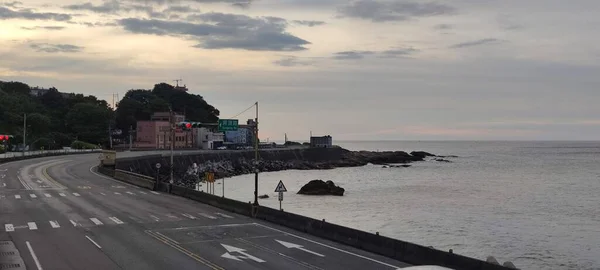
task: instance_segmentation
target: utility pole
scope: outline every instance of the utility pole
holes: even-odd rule
[[[170,121],[171,131],[170,138],[171,136],[170,151],[170,184],[174,184],[174,167],[173,169],[174,163],[174,154],[175,134],[175,119],[173,111],[171,107],[170,108]]]
[[[109,149],[113,149],[112,135],[111,126],[111,122],[112,121],[108,120],[108,127],[109,143]]]
[[[259,111],[258,102],[255,103],[256,108],[256,112],[255,127],[254,132],[255,130],[255,182],[254,201],[254,205],[258,207],[258,177],[259,171],[258,167],[259,163],[259,151],[258,153],[259,145],[259,140],[258,133],[259,135],[258,123]]]
[[[25,156],[26,142],[26,121],[27,117],[25,112],[24,116],[23,129],[23,146],[22,155]]]

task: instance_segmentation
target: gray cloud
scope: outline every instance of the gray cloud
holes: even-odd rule
[[[436,30],[446,30],[453,29],[453,25],[449,24],[437,24],[439,25],[435,25],[434,28]]]
[[[14,1],[12,2],[2,3],[1,5],[8,7],[17,8],[17,6],[19,6],[23,4],[22,2],[18,1]]]
[[[306,20],[293,20],[292,22],[295,24],[307,26],[312,27],[322,25],[326,24],[325,23],[324,21],[320,21]]]
[[[394,57],[399,57],[411,55],[416,53],[420,51],[420,50],[413,48],[398,48],[400,49],[396,49],[386,50],[382,52],[381,53],[381,57],[387,57],[385,58]]]
[[[160,5],[167,4],[176,2],[180,2],[203,3],[219,3],[230,4],[230,5],[242,8],[246,8],[250,6],[254,0],[179,0],[181,1],[173,0],[124,0],[127,1],[137,3],[149,3],[162,4]]]
[[[193,47],[209,49],[221,49],[228,48],[258,51],[292,51],[307,50],[304,46],[311,43],[284,31],[288,25],[286,20],[278,17],[251,17],[243,15],[216,13],[206,13],[188,15],[187,20],[200,23],[145,19],[130,18],[119,20],[119,24],[126,30],[133,33],[180,36],[197,40],[201,42]]]
[[[490,44],[498,44],[503,42],[504,41],[494,38],[487,38],[483,39],[472,41],[465,42],[452,45],[448,48],[454,48],[454,49],[458,48],[462,48],[476,46]]]
[[[338,13],[343,17],[360,18],[358,19],[370,20],[374,22],[399,21],[409,20],[414,17],[423,17],[450,14],[455,13],[455,8],[447,5],[430,2],[426,3],[410,2],[398,0],[382,1],[384,0],[358,0],[343,6],[338,9]]]
[[[362,59],[366,56],[375,54],[377,52],[371,51],[341,51],[343,52],[338,52],[334,54],[333,58],[339,60],[353,60]]]
[[[48,30],[62,30],[66,28],[62,26],[36,26],[34,27],[21,27],[21,29],[26,30],[37,30],[41,29]]]
[[[71,53],[80,52],[83,48],[83,47],[67,44],[59,44],[39,43],[33,43],[29,45],[31,46],[30,47],[38,52],[53,53]]]
[[[107,1],[100,5],[95,5],[90,2],[85,3],[81,4],[76,4],[64,6],[63,8],[72,10],[85,11],[90,11],[98,13],[116,13],[122,9],[121,5],[119,1],[114,0],[112,1]]]
[[[175,5],[171,5],[173,6],[170,6],[162,12],[173,13],[185,13],[200,12],[200,10],[189,6]]]
[[[297,58],[299,57],[291,56],[285,56],[280,59],[273,62],[273,64],[280,66],[286,67],[303,66],[309,66],[314,65],[314,61],[310,60],[304,60]]]
[[[0,20],[13,19],[41,20],[67,21],[71,20],[72,16],[68,14],[56,13],[41,13],[35,12],[29,9],[22,9],[17,11],[3,7],[0,7]]]

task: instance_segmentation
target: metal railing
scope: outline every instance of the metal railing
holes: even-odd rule
[[[0,154],[0,159],[11,158],[15,157],[28,156],[44,156],[50,154],[59,154],[82,153],[90,153],[99,152],[102,150],[100,149],[61,149],[59,150],[43,150],[31,151],[21,152],[9,152],[2,154]]]

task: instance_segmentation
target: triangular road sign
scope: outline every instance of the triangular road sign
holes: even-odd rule
[[[277,186],[275,190],[275,192],[287,192],[287,190],[282,181],[280,179],[280,181]]]

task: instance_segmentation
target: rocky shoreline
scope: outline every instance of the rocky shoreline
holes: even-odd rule
[[[421,151],[408,153],[403,151],[389,151],[383,152],[361,151],[351,151],[340,148],[341,153],[338,158],[333,159],[311,160],[301,158],[289,160],[267,160],[261,159],[256,167],[261,172],[270,172],[288,170],[322,170],[346,167],[357,167],[364,166],[368,164],[382,165],[397,164],[406,164],[425,160],[428,157],[436,157],[436,155]],[[255,172],[254,160],[242,157],[235,159],[210,160],[200,164],[190,164],[185,172],[179,172],[177,184],[192,187],[201,180],[205,172],[211,172],[215,173],[215,178],[230,177],[247,174],[251,174]]]

